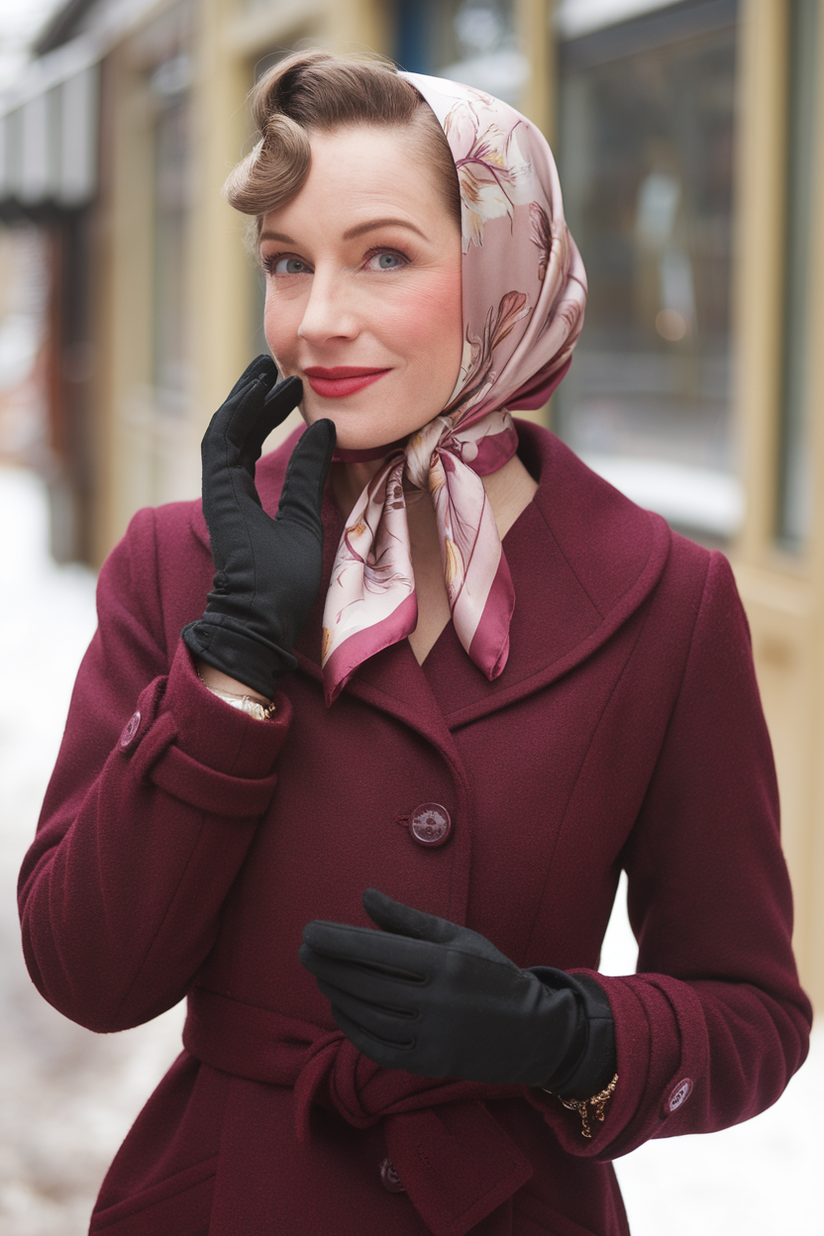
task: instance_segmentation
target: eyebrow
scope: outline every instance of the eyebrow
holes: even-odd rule
[[[267,240],[273,240],[289,244],[296,244],[296,241],[291,237],[285,234],[269,230],[261,232],[259,239],[260,241]]]
[[[406,220],[393,217],[384,217],[355,226],[347,230],[343,235],[343,240],[353,239],[370,231],[389,226],[398,226],[412,231],[426,240],[425,234],[417,226]]]
[[[349,229],[342,235],[344,240],[354,239],[364,234],[382,227],[393,226],[398,226],[414,232],[422,238],[426,239],[425,234],[415,225],[409,221],[393,217],[384,217],[363,223]],[[260,233],[259,241],[272,240],[289,244],[297,244],[295,239],[285,234],[269,230]]]

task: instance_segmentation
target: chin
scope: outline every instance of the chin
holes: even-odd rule
[[[337,433],[336,444],[337,449],[347,451],[372,451],[384,447],[389,448],[394,442],[405,439],[408,435],[397,435],[387,438],[385,434],[380,435],[373,433],[347,431],[345,428],[338,430],[336,418],[331,417],[327,419],[335,420]]]
[[[299,409],[306,424],[310,425],[321,419],[329,419],[335,424],[337,449],[345,450],[370,451],[406,438],[412,430],[380,427],[365,422],[374,418],[363,418],[336,408],[327,409],[305,404]]]

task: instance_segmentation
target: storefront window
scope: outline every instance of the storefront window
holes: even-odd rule
[[[529,63],[520,46],[516,23],[516,5],[514,0],[396,0],[397,60],[407,71],[440,75],[486,91],[518,107],[528,77]]]
[[[678,6],[560,42],[559,160],[567,218],[587,267],[590,290],[585,326],[572,367],[553,404],[554,428],[595,468],[642,505],[661,511],[674,526],[706,540],[723,542],[737,530],[743,513],[730,411],[730,281],[736,29],[734,3]]]

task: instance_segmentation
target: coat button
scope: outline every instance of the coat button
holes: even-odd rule
[[[124,749],[130,745],[138,731],[141,719],[141,714],[139,710],[136,710],[127,723],[122,732],[120,739],[120,746]]]
[[[689,1078],[683,1078],[676,1085],[669,1094],[666,1104],[666,1108],[669,1113],[673,1113],[678,1110],[689,1097],[693,1089],[693,1081]]]
[[[405,1193],[406,1191],[398,1176],[392,1161],[387,1157],[381,1162],[379,1170],[381,1182],[389,1192],[398,1193]]]
[[[424,803],[415,808],[409,819],[409,829],[415,841],[424,846],[431,847],[437,847],[443,845],[449,838],[452,828],[451,818],[446,808],[438,803]]]

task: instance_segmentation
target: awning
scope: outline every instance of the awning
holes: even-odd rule
[[[0,208],[19,207],[22,211],[42,207],[75,208],[89,203],[96,193],[99,116],[99,63],[102,47],[83,36],[34,61],[11,92],[0,100]]]

